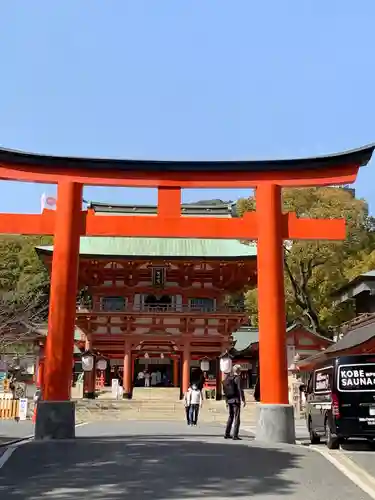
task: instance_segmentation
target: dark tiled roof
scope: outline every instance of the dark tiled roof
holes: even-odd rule
[[[67,171],[75,169],[86,170],[105,170],[153,172],[159,172],[165,174],[169,172],[227,172],[228,170],[232,172],[251,171],[255,172],[309,169],[320,170],[351,165],[364,166],[370,161],[375,145],[369,145],[357,149],[335,154],[309,158],[273,160],[209,161],[167,161],[99,158],[71,157],[37,154],[14,150],[0,148],[0,163],[26,168],[38,166],[52,169],[59,168]]]
[[[181,216],[199,216],[232,217],[236,217],[236,203],[232,202],[227,203],[223,202],[219,203],[214,200],[210,203],[209,199],[206,203],[204,200],[196,203],[185,203],[181,205]],[[98,213],[111,213],[119,215],[157,215],[158,209],[156,205],[134,205],[114,204],[91,201],[86,201],[88,207]]]
[[[364,344],[375,337],[375,316],[370,320],[364,322],[351,330],[338,341],[320,353],[305,359],[298,364],[302,366],[318,362],[347,350],[351,349]]]
[[[371,271],[364,273],[357,276],[349,282],[340,288],[334,291],[332,294],[333,297],[338,297],[340,300],[342,302],[364,291],[371,291],[374,285],[375,279],[375,271]]]
[[[362,326],[359,325],[358,327],[350,331],[334,344],[325,350],[325,353],[328,353],[341,351],[358,346],[366,342],[375,336],[375,319],[373,321]]]

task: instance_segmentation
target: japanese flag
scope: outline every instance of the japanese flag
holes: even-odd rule
[[[46,193],[43,193],[41,197],[41,212],[42,212],[46,209],[51,210],[55,210],[57,201],[55,197],[47,196]]]

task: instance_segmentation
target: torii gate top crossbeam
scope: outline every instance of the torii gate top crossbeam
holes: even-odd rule
[[[0,178],[4,179],[35,182],[54,183],[64,180],[68,180],[87,185],[105,185],[139,187],[177,187],[184,188],[229,187],[236,188],[255,187],[265,182],[271,182],[284,186],[310,186],[353,183],[360,167],[366,165],[371,158],[375,145],[370,145],[361,148],[333,155],[310,158],[285,160],[239,161],[170,161],[128,160],[81,158],[41,155],[0,148]]]

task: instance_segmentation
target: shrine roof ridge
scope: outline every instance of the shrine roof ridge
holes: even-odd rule
[[[80,255],[90,257],[120,258],[159,259],[157,258],[172,260],[184,259],[189,260],[199,259],[210,260],[243,260],[256,259],[257,253],[257,248],[255,244],[244,244],[236,240],[199,239],[179,238],[113,237],[80,237]],[[53,246],[39,246],[35,248],[39,254],[51,254],[53,251]]]
[[[235,171],[241,172],[248,171],[273,171],[310,169],[319,170],[328,168],[352,165],[365,166],[370,160],[375,148],[375,144],[371,144],[359,148],[338,153],[314,157],[287,159],[261,160],[227,160],[213,161],[185,160],[181,161],[102,158],[60,156],[31,153],[4,148],[0,148],[0,163],[28,167],[58,167],[66,170],[83,169],[101,170],[105,169],[122,171],[167,172],[198,172],[203,170],[208,172]]]
[[[210,215],[232,217],[237,217],[236,202],[206,203],[204,201],[193,203],[181,203],[181,215]],[[135,215],[133,214],[156,215],[158,211],[157,205],[147,204],[115,204],[91,201],[85,201],[87,208],[92,209],[96,212],[101,213],[113,213]]]

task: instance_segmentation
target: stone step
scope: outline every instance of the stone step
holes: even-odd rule
[[[86,400],[88,401],[77,403],[76,410],[77,421],[127,421],[131,420],[150,421],[182,421],[185,417],[185,409],[181,402],[169,404],[164,403],[154,404],[151,405],[147,402],[135,402],[126,400],[117,402],[110,401],[103,405],[103,402]],[[210,423],[214,422],[223,424],[227,421],[228,414],[224,403],[215,401],[208,404],[204,404],[200,412],[200,421]],[[256,404],[249,404],[241,411],[241,421],[249,425],[254,424],[256,417]]]
[[[123,421],[125,422],[129,420],[152,421],[180,421],[185,419],[185,412],[183,408],[180,408],[175,411],[164,412],[166,411],[147,412],[134,410],[129,410],[125,412],[117,411],[94,412],[82,409],[77,409],[76,415],[78,421],[115,421]],[[227,419],[228,414],[217,414],[209,412],[205,412],[203,408],[198,419],[202,422],[214,422],[224,424]],[[241,414],[241,422],[252,425],[255,421],[255,414]]]

